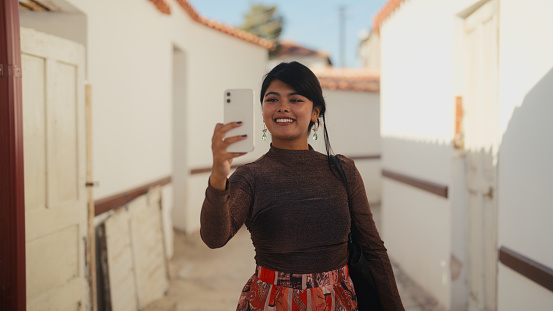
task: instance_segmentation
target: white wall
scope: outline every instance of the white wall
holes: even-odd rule
[[[225,88],[258,88],[266,67],[267,52],[265,48],[210,28],[192,20],[176,1],[170,0],[172,15],[161,14],[150,1],[121,0],[117,1],[100,0],[96,1],[68,0],[77,15],[85,17],[70,24],[65,22],[71,17],[56,19],[47,17],[28,22],[39,29],[62,36],[73,36],[87,47],[87,79],[92,84],[93,116],[93,154],[94,176],[100,185],[95,191],[96,199],[106,197],[170,175],[175,175],[180,183],[174,188],[176,209],[173,220],[176,227],[188,231],[198,229],[200,203],[194,201],[198,193],[202,198],[208,176],[197,182],[187,170],[211,165],[211,137],[215,123],[222,122],[222,95]],[[178,74],[174,74],[174,59],[178,59]],[[173,141],[174,130],[183,141]],[[180,156],[173,162],[173,150]],[[174,128],[173,122],[183,122]],[[255,152],[261,155],[261,148]],[[176,49],[179,55],[174,57]]]
[[[372,70],[380,70],[380,35],[373,29],[367,35],[360,43],[358,50],[358,58],[361,63],[363,67]]]
[[[225,89],[234,88],[250,88],[254,90],[255,97],[254,102],[256,108],[254,138],[255,150],[246,156],[236,159],[233,164],[249,163],[268,151],[269,145],[261,140],[261,134],[263,127],[261,112],[261,106],[258,96],[263,76],[266,72],[267,50],[244,41],[239,40],[219,32],[204,27],[200,25],[194,25],[195,30],[189,39],[198,42],[193,46],[187,47],[189,75],[186,79],[190,81],[187,123],[189,158],[189,165],[190,169],[203,168],[210,168],[212,163],[211,140],[215,124],[223,121],[223,94]],[[190,176],[186,191],[188,197],[186,210],[187,214],[184,223],[176,224],[178,228],[188,231],[194,231],[199,229],[199,216],[208,180],[209,173]],[[205,61],[192,61],[195,59],[205,59]]]
[[[381,25],[380,35],[381,51],[381,108],[382,168],[435,183],[451,186],[453,155],[450,142],[453,136],[454,106],[452,60],[452,5],[450,1],[432,0],[404,1],[404,3]],[[405,272],[439,300],[441,304],[449,308],[451,291],[450,270],[451,246],[451,200],[435,195],[384,177],[382,188],[382,213],[383,237],[391,257]]]
[[[382,183],[382,235],[388,249],[391,259],[397,263],[403,270],[407,274],[438,299],[445,306],[449,306],[450,292],[449,263],[451,255],[451,204],[450,200],[397,181],[384,177]],[[417,178],[449,186],[449,191],[451,195],[451,145],[391,137],[382,137],[382,168]]]
[[[362,156],[376,156],[381,154],[380,139],[380,105],[378,92],[367,92],[323,89],[323,93],[327,105],[326,120],[331,145],[335,153],[351,157]],[[379,204],[381,199],[381,186],[380,159],[358,159],[355,163],[363,178],[369,202],[373,204]],[[320,129],[318,141],[308,140],[314,149],[326,154],[322,131]]]
[[[553,57],[553,21],[550,16],[553,11],[553,2],[549,1],[531,0],[522,2],[514,0],[503,0],[500,5],[500,98],[502,141],[499,153],[499,246],[504,246],[553,269],[553,254],[550,239],[553,235],[551,199],[551,185],[553,185],[553,145],[551,141],[553,125],[549,118],[553,113]],[[534,283],[506,266],[499,264],[498,287],[498,310],[549,310],[553,304],[553,293]]]
[[[462,45],[462,20],[457,15],[481,1],[463,0],[451,2],[432,0],[405,1],[381,26],[382,62],[381,89],[383,168],[416,177],[450,185],[450,196],[448,200],[440,200],[388,179],[383,182],[383,234],[392,258],[446,306],[454,309],[465,303],[454,296],[467,289],[447,289],[449,267],[441,269],[443,280],[439,281],[439,260],[442,256],[449,265],[449,254],[463,257],[465,241],[463,230],[466,214],[462,210],[465,204],[463,163],[452,150],[449,142],[453,134],[453,116],[454,98],[463,91]],[[504,246],[549,267],[553,267],[553,255],[547,239],[553,235],[550,222],[553,217],[549,192],[553,177],[551,133],[553,128],[548,119],[553,112],[550,98],[553,90],[553,51],[553,22],[547,13],[553,11],[553,3],[537,0],[523,2],[512,0],[502,0],[499,6],[499,72],[500,128],[502,135],[500,143],[498,169],[498,204],[499,246]],[[499,263],[498,286],[498,310],[517,310],[521,309],[546,310],[553,304],[553,294],[503,265]],[[419,243],[416,249],[410,243]]]

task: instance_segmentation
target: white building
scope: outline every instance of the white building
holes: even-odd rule
[[[259,88],[266,69],[269,42],[233,28],[201,17],[186,0],[117,0],[65,0],[33,1],[19,0],[20,10],[25,148],[27,281],[27,305],[29,310],[56,310],[90,306],[95,289],[90,287],[93,272],[87,270],[94,262],[90,249],[94,233],[94,225],[112,224],[104,230],[112,258],[107,261],[122,269],[109,269],[110,288],[113,307],[134,303],[140,309],[163,291],[164,255],[172,255],[172,224],[180,230],[191,231],[198,229],[200,205],[195,197],[202,197],[208,179],[193,174],[195,169],[211,166],[211,138],[215,124],[223,121],[223,91],[228,88]],[[162,279],[144,280],[144,267],[154,267],[153,262],[140,266],[141,258],[156,260]],[[157,227],[151,235],[141,236],[146,230],[136,230],[139,225]],[[87,193],[85,182],[97,181],[93,196]],[[150,248],[137,249],[136,243],[147,241]],[[87,211],[87,201],[95,204],[97,217],[93,219],[94,205]],[[113,207],[130,206],[114,212]],[[90,103],[91,110],[87,113],[85,103]],[[157,186],[160,190],[147,192]]]
[[[553,252],[549,240],[553,235],[551,199],[553,145],[551,141],[552,123],[546,120],[552,114],[553,66],[553,2],[545,0],[518,1],[514,0],[394,0],[388,2],[374,20],[380,32],[381,56],[381,119],[383,186],[382,198],[383,234],[391,257],[407,274],[435,296],[449,310],[549,310],[553,304]]]
[[[380,70],[380,36],[379,32],[374,29],[370,30],[367,34],[361,38],[358,49],[358,59],[360,60],[362,67],[371,70]]]

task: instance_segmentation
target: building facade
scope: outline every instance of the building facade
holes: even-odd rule
[[[257,88],[266,69],[267,58],[271,43],[223,24],[202,18],[186,0],[138,1],[92,1],[70,0],[32,1],[20,0],[20,10],[24,124],[27,275],[27,306],[29,310],[89,308],[100,294],[92,281],[94,274],[94,227],[106,226],[108,254],[116,257],[109,275],[113,308],[132,306],[124,301],[133,301],[140,309],[163,292],[166,269],[163,258],[172,256],[172,227],[187,231],[197,230],[199,208],[189,194],[195,191],[191,185],[194,169],[211,165],[211,138],[215,124],[223,121],[223,91],[228,88]],[[141,236],[137,226],[153,228],[151,236]],[[151,272],[150,285],[139,280]],[[139,259],[153,260],[144,265]],[[139,251],[137,242],[146,247]],[[159,271],[149,271],[154,265]],[[207,179],[200,182],[205,188]]]
[[[384,237],[391,257],[407,274],[435,296],[449,310],[547,310],[553,303],[552,281],[553,253],[545,241],[553,232],[547,220],[553,216],[548,197],[553,167],[547,159],[553,152],[553,146],[545,136],[553,129],[543,118],[553,112],[550,103],[553,62],[550,56],[553,51],[553,24],[546,13],[553,9],[549,2],[537,0],[522,2],[508,0],[472,1],[407,0],[403,1],[389,1],[375,18],[375,25],[380,34],[381,54],[381,121],[383,184],[382,200]],[[538,271],[536,276],[524,271]]]

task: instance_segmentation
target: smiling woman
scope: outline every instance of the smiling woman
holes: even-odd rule
[[[201,235],[205,244],[211,248],[223,247],[245,223],[250,232],[256,255],[255,273],[246,284],[239,299],[237,310],[265,310],[278,306],[288,310],[359,310],[357,297],[367,293],[356,293],[348,270],[348,237],[352,229],[351,222],[355,223],[357,239],[362,246],[377,287],[380,301],[385,310],[403,310],[389,258],[375,226],[362,179],[353,161],[341,155],[337,155],[348,181],[349,195],[330,159],[331,151],[325,124],[326,105],[319,82],[311,70],[297,62],[279,64],[265,76],[261,90],[261,101],[264,121],[272,136],[271,150],[254,162],[241,166],[228,178],[233,159],[244,154],[228,153],[227,146],[245,138],[240,136],[224,138],[227,131],[242,125],[236,122],[217,125],[212,139],[213,165],[201,213]],[[309,132],[320,123],[319,118],[323,121],[327,154],[316,152],[308,143]]]
[[[331,154],[331,149],[326,126],[325,118],[326,106],[319,81],[310,69],[297,62],[281,63],[268,73],[262,85],[260,96],[262,106],[264,123],[272,134],[272,146],[283,149],[308,149],[307,136],[316,123],[315,130],[318,126],[320,117],[323,121],[324,134],[327,156]]]
[[[270,85],[263,101],[262,109],[264,122],[272,135],[272,143],[274,147],[282,149],[298,149],[309,150],[307,140],[309,124],[316,122],[319,116],[320,107],[314,107],[313,102],[306,97],[299,94],[289,85],[279,80],[274,80]]]

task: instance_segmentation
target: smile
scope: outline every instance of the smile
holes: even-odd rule
[[[294,122],[294,120],[286,118],[278,118],[280,119],[276,119],[275,122],[278,123],[290,123]]]

